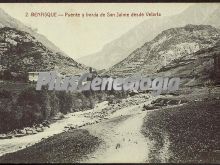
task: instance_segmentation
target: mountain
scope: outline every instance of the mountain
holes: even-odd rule
[[[164,31],[157,36],[151,41],[146,43],[141,47],[137,49],[133,52],[126,58],[122,61],[110,68],[106,73],[116,76],[127,76],[132,75],[136,73],[140,73],[143,75],[147,75],[156,73],[160,70],[165,66],[167,66],[174,61],[177,61],[186,55],[194,53],[202,49],[210,48],[216,44],[219,39],[220,35],[220,30],[209,25],[187,25],[183,27],[173,28]],[[196,56],[193,58],[197,58]]]
[[[53,51],[46,46],[42,43],[36,38],[30,34],[26,32],[18,30],[14,28],[8,27],[0,28],[0,69],[7,69],[11,71],[18,72],[43,71],[47,71],[56,70],[62,73],[69,74],[78,74],[83,72],[88,69],[83,65],[78,63],[71,58],[60,53],[55,51]]]
[[[105,45],[102,50],[94,54],[88,55],[84,57],[77,59],[77,61],[86,65],[91,66],[98,69],[107,69],[119,62],[128,56],[133,51],[138,48],[146,42],[151,40],[162,31],[171,28],[184,26],[188,24],[193,24],[197,25],[202,24],[209,24],[215,26],[218,19],[218,15],[217,14],[214,20],[214,17],[212,22],[209,17],[214,14],[214,12],[218,13],[220,4],[196,4],[191,6],[179,14],[177,15],[166,17],[156,17],[148,19],[136,26],[134,28],[127,32],[117,39]]]
[[[75,61],[63,52],[43,35],[37,33],[36,31],[17,20],[7,14],[4,10],[0,9],[0,16],[1,14],[0,21],[0,69],[9,69],[12,71],[43,71],[56,70],[63,73],[68,74],[79,74],[89,69],[87,67]]]
[[[23,24],[23,23],[7,14],[4,10],[0,8],[0,28],[7,27],[9,27],[14,28],[18,30],[27,32],[33,36],[40,42],[44,45],[49,49],[54,52],[60,53],[65,56],[68,56],[56,46],[44,36],[36,32],[37,31],[33,29]]]
[[[188,86],[199,85],[208,83],[211,81],[209,80],[214,81],[219,79],[220,75],[216,75],[216,72],[214,68],[214,59],[213,57],[217,55],[218,55],[220,59],[220,39],[213,47],[202,49],[196,52],[191,54],[187,54],[178,59],[173,61],[159,70],[157,75],[160,76],[176,76],[181,77],[182,81],[182,83]]]

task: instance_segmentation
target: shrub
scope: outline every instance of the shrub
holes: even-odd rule
[[[60,112],[64,114],[66,114],[71,111],[73,103],[71,93],[67,93],[64,91],[65,92],[61,91],[63,92],[59,92],[58,91],[57,96],[59,100],[60,108]]]
[[[3,98],[12,99],[12,92],[10,91],[8,91],[4,89],[3,89],[1,90],[0,91],[0,98]]]
[[[12,80],[13,77],[10,71],[11,70],[4,70],[3,75],[3,79],[6,80]]]

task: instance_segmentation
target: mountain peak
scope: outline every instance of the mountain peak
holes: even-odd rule
[[[44,36],[37,33],[17,20],[8,15],[4,10],[0,9],[0,15],[1,13],[0,22],[0,57],[1,61],[0,68],[8,69],[12,71],[34,71],[53,70],[57,65],[61,72],[65,73],[74,74],[74,73],[78,74],[83,72],[89,68],[75,61],[64,53]]]
[[[216,27],[220,27],[219,20],[220,15],[217,10],[220,5],[215,3],[211,4],[206,4],[200,3],[198,4],[194,4],[190,6],[182,12],[176,15],[168,16],[169,17],[154,18],[148,19],[144,21],[127,32],[117,39],[104,46],[102,50],[96,53],[78,59],[78,61],[89,66],[99,69],[107,69],[111,67],[124,59],[135,50],[145,43],[150,41],[156,37],[159,33],[167,29],[171,28],[170,33],[175,33],[175,30],[177,30],[176,32],[177,34],[179,29],[174,29],[173,28],[186,26],[186,30],[192,30],[198,28],[209,28],[209,26],[205,27],[202,27],[198,25],[207,24],[212,25]],[[214,10],[216,16],[212,17]],[[169,32],[169,31],[163,33],[165,34]],[[190,23],[192,25],[186,25]],[[199,26],[192,26],[197,25]]]
[[[56,68],[60,72],[64,74],[79,74],[86,71],[88,68],[78,63],[69,57],[63,56],[62,54],[49,50],[45,45],[40,42],[33,36],[27,32],[17,30],[17,29],[9,27],[0,28],[0,48],[1,68],[16,72],[44,71],[50,71]]]
[[[12,17],[8,14],[2,9],[0,7],[0,16],[1,14],[0,23],[0,28],[5,27],[9,27],[14,28],[18,30],[27,32],[29,33],[37,39],[38,39],[38,41],[42,43],[52,51],[54,51],[58,53],[60,53],[65,56],[66,56],[70,57],[61,50],[53,43],[49,40],[43,35],[40,34],[35,31],[37,30],[32,29],[32,28],[25,25],[23,23],[16,19]]]
[[[136,74],[134,73],[151,74],[156,73],[161,68],[167,65],[171,62],[180,58],[184,56],[195,52],[201,49],[207,48],[211,47],[215,45],[219,39],[220,35],[220,30],[213,27],[209,25],[193,25],[189,24],[182,27],[173,28],[166,30],[162,32],[152,40],[146,43],[141,47],[132,52],[129,56],[122,61],[112,67],[107,73],[120,76],[125,76]]]

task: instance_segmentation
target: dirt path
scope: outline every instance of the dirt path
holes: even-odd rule
[[[89,126],[85,128],[91,133],[91,134],[100,138],[105,142],[101,145],[99,149],[94,153],[89,155],[89,159],[82,161],[85,163],[142,163],[148,161],[148,156],[150,149],[150,141],[141,134],[141,127],[143,123],[143,119],[146,115],[147,112],[141,111],[141,107],[139,104],[138,106],[134,106],[127,108],[122,109],[118,111],[118,113],[113,115],[107,120],[94,126]]]
[[[15,137],[11,139],[1,139],[0,142],[0,156],[5,155],[3,154],[15,152],[33,145],[40,142],[42,140],[60,133],[64,132],[65,128],[65,126],[71,125],[72,126],[80,126],[85,124],[86,123],[91,123],[97,121],[97,118],[92,119],[88,118],[85,117],[85,114],[97,112],[101,111],[106,105],[106,102],[102,102],[97,105],[96,108],[95,108],[91,110],[83,111],[72,113],[67,114],[64,119],[56,121],[56,122],[50,125],[50,128],[45,128],[44,132],[36,133],[38,134],[29,135],[22,137]]]
[[[152,142],[141,134],[141,130],[143,122],[143,118],[147,115],[147,112],[142,110],[143,105],[151,102],[151,99],[146,100],[142,98],[131,98],[129,102],[133,102],[133,105],[127,105],[123,109],[121,105],[113,105],[118,108],[115,112],[113,108],[108,109],[109,114],[100,121],[99,117],[93,116],[93,118],[87,117],[100,112],[102,112],[107,105],[106,102],[100,103],[100,105],[91,110],[69,114],[66,118],[55,123],[49,128],[43,132],[35,135],[32,135],[19,138],[7,139],[0,141],[0,155],[7,153],[14,152],[35,144],[44,145],[44,143],[39,141],[43,138],[47,139],[48,137],[53,136],[60,133],[64,131],[64,126],[71,124],[72,126],[79,125],[77,126],[84,125],[81,129],[87,129],[93,136],[97,137],[103,141],[97,150],[91,154],[87,155],[82,162],[93,163],[107,163],[122,162],[135,163],[148,162],[148,159]],[[88,125],[85,123],[91,123],[94,122],[96,124]],[[142,102],[137,102],[138,99],[142,99]],[[127,103],[127,100],[124,101]],[[99,121],[98,123],[95,121]]]

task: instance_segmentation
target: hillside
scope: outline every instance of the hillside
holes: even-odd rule
[[[196,52],[191,54],[187,54],[178,59],[173,61],[166,66],[162,67],[158,72],[158,75],[165,76],[179,76],[183,78],[184,78],[183,84],[184,83],[186,83],[186,85],[190,86],[203,84],[215,79],[214,63],[214,59],[213,56],[216,55],[220,55],[220,41],[218,41],[213,47],[205,49],[202,49]]]
[[[55,51],[53,51],[43,44],[36,38],[30,34],[26,32],[18,30],[14,28],[6,27],[0,29],[0,65],[0,69],[8,69],[15,72],[22,71],[20,72],[37,71],[48,71],[56,69],[58,71],[62,73],[77,74],[84,72],[87,68],[83,65],[76,62],[71,58]]]
[[[136,73],[140,73],[144,75],[154,74],[160,70],[164,67],[167,66],[174,61],[177,61],[186,55],[191,54],[200,50],[203,49],[209,48],[215,45],[218,40],[220,36],[220,30],[213,27],[209,25],[185,25],[187,26],[177,28],[173,28],[166,30],[161,33],[151,41],[146,43],[140,48],[137,49],[126,58],[122,61],[112,67],[107,73],[112,75],[123,76],[132,75]],[[197,58],[195,54],[194,58]],[[191,70],[194,68],[190,68]]]
[[[191,6],[179,14],[171,16],[165,17],[156,17],[148,19],[139,24],[129,31],[125,33],[117,39],[105,45],[102,50],[94,54],[91,54],[81,58],[77,59],[77,61],[86,65],[91,66],[98,69],[106,69],[111,67],[124,59],[135,50],[145,43],[148,42],[158,35],[162,31],[171,28],[179,27],[184,26],[188,24],[196,24],[194,25],[205,24],[211,25],[219,27],[218,21],[219,15],[219,4],[196,4]]]
[[[67,56],[66,54],[50,41],[44,36],[38,33],[37,32],[36,30],[29,27],[23,24],[23,23],[7,14],[4,10],[0,8],[0,16],[1,14],[0,23],[0,28],[7,27],[14,28],[18,30],[27,32],[28,33],[34,37],[40,42],[44,45],[50,50],[56,53],[59,53],[65,56]]]

